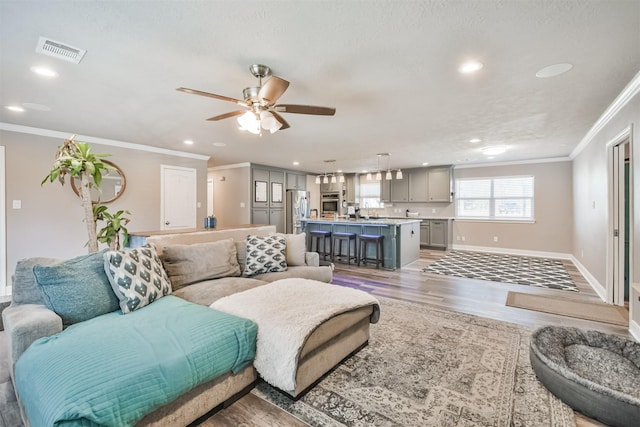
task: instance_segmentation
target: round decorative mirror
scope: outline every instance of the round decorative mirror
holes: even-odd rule
[[[113,202],[121,196],[126,187],[126,179],[124,174],[120,168],[112,162],[103,159],[102,162],[108,165],[112,168],[107,173],[103,173],[100,192],[96,187],[92,186],[91,189],[92,202],[104,204]],[[80,196],[80,180],[77,178],[71,178],[71,186],[76,195]]]

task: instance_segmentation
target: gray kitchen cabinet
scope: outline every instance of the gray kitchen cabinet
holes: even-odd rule
[[[442,220],[430,220],[430,225],[429,229],[430,233],[430,237],[429,246],[434,247],[447,248],[447,227],[448,221]]]
[[[284,208],[285,198],[286,194],[285,185],[285,176],[284,172],[280,171],[269,170],[269,186],[268,191],[270,195],[269,200],[269,207],[274,208]]]
[[[356,183],[357,179],[356,174],[345,174],[345,201],[348,203],[355,203],[358,198],[357,187]]]
[[[252,212],[252,224],[259,224],[268,225],[269,223],[269,210],[267,209],[253,209]]]
[[[380,201],[383,202],[391,202],[391,181],[387,180],[381,180],[380,183]]]
[[[423,246],[429,246],[430,244],[430,221],[428,220],[423,220],[421,224],[420,225],[420,245]]]
[[[451,167],[439,167],[437,168],[428,168],[428,175],[427,179],[428,191],[428,202],[452,202],[452,190]]]
[[[425,202],[429,201],[428,194],[428,170],[424,168],[414,169],[408,171],[407,176],[409,188],[409,202]]]
[[[287,184],[286,189],[301,190],[306,190],[306,175],[300,174],[291,173],[287,172],[286,179]]]
[[[388,180],[391,184],[391,202],[409,202],[409,182],[407,178],[397,180],[399,179]]]
[[[276,225],[276,233],[285,233],[285,222],[284,209],[269,209],[269,225]]]
[[[252,194],[252,208],[269,208],[270,180],[270,171],[265,169],[252,168],[252,186],[251,190]]]
[[[329,182],[325,184],[326,183],[321,183],[320,186],[320,191],[321,193],[334,192],[340,192],[342,189],[344,184],[339,182],[337,178],[335,183],[331,183],[331,178],[332,177],[328,176]]]

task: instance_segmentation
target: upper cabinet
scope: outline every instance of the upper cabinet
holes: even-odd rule
[[[320,189],[321,193],[333,192],[337,192],[336,193],[341,191],[343,187],[343,183],[338,182],[337,178],[335,183],[331,183],[330,179],[329,182],[325,184],[326,183],[321,183],[320,185]]]
[[[287,186],[286,187],[287,189],[298,190],[306,190],[306,175],[302,174],[298,174],[287,172],[286,177]]]
[[[383,202],[407,202],[414,203],[445,202],[450,203],[452,200],[452,168],[448,166],[439,167],[406,169],[404,172],[404,179],[398,180],[397,179],[380,181],[381,188],[380,199]]]
[[[408,182],[409,188],[409,202],[425,202],[429,201],[428,196],[428,174],[427,169],[422,168],[418,169],[409,170],[407,174],[406,174]]]
[[[358,198],[357,188],[359,187],[356,184],[357,178],[355,174],[345,174],[345,201],[348,203],[355,203]]]
[[[427,182],[428,184],[428,202],[452,202],[452,168],[448,166],[447,167],[427,168],[428,174]]]
[[[396,179],[390,180],[391,184],[391,202],[409,202],[409,180],[405,178],[400,180]]]

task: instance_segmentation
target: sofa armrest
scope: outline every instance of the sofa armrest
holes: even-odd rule
[[[307,266],[310,266],[317,267],[320,265],[319,260],[319,254],[316,252],[305,252],[305,261]]]
[[[47,308],[43,305],[33,304],[16,304],[8,307],[2,311],[2,317],[5,331],[8,343],[8,353],[11,378],[13,379],[15,363],[25,350],[36,340],[43,337],[50,336],[62,331],[62,319],[55,313]]]

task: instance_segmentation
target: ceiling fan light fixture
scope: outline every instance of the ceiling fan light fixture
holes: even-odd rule
[[[247,111],[247,112],[238,117],[237,121],[242,129],[254,134],[260,134],[260,121],[257,119],[255,114],[251,111]]]

